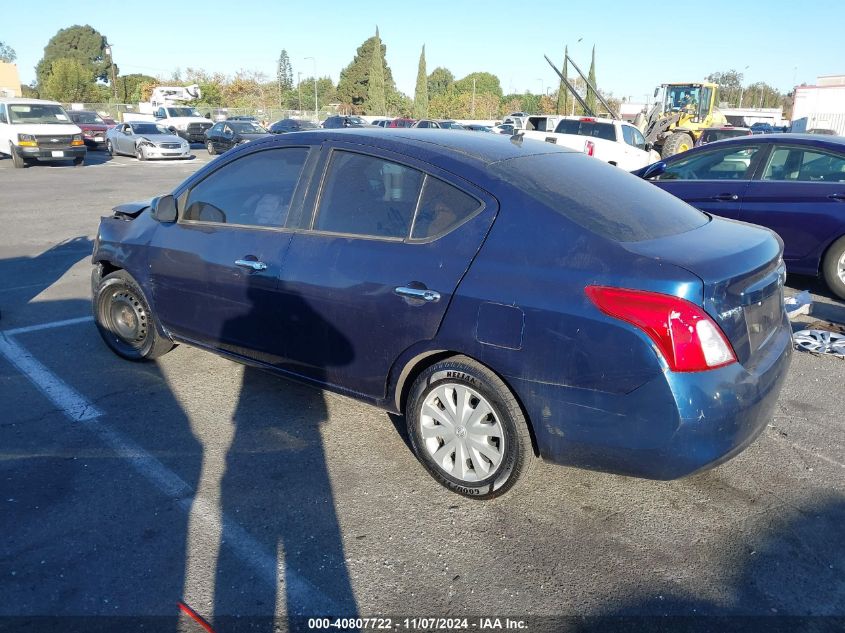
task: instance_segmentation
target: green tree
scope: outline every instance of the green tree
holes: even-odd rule
[[[597,112],[597,99],[596,94],[588,85],[585,102],[589,110],[594,113]],[[596,87],[595,56],[595,46],[593,46],[591,64],[588,75],[589,84]]]
[[[449,91],[455,81],[454,76],[448,69],[441,67],[436,67],[428,77],[428,92],[430,100]]]
[[[35,81],[34,81],[29,85],[21,85],[22,97],[27,98],[40,98],[40,94],[37,88]]]
[[[298,109],[299,94],[301,93],[302,109],[307,112],[313,108],[314,104],[314,79],[312,75],[311,77],[303,77],[296,89],[289,93],[289,99],[288,106],[292,109]],[[337,102],[337,89],[330,77],[322,77],[317,79],[317,84],[318,108],[322,110],[326,108],[329,104]]]
[[[500,82],[497,76],[486,72],[474,72],[459,80],[454,82],[453,87],[459,93],[467,93],[471,94],[473,91],[477,94],[494,94],[500,98],[503,94]]]
[[[384,60],[378,27],[376,27],[375,44],[371,53],[370,69],[368,81],[368,96],[365,109],[368,114],[383,115],[386,113],[385,87],[384,68]]]
[[[712,73],[706,77],[706,81],[717,84],[719,88],[718,102],[723,102],[730,105],[734,105],[738,104],[740,95],[743,91],[743,74],[733,69],[732,70]]]
[[[4,42],[0,40],[0,62],[12,63],[16,60],[17,56],[15,50]]]
[[[556,113],[564,115],[568,113],[569,91],[563,79],[560,79],[556,107]],[[564,79],[568,79],[568,46],[566,44],[563,62],[561,70]]]
[[[96,84],[92,81],[89,68],[76,59],[56,59],[52,63],[41,91],[47,98],[62,102],[83,102],[95,100],[98,95]]]
[[[336,100],[342,104],[345,110],[355,113],[361,113],[365,111],[365,104],[368,99],[368,87],[372,56],[372,51],[376,44],[376,37],[370,37],[357,50],[353,60],[348,66],[341,71],[340,78],[337,87]],[[395,84],[390,67],[384,62],[383,69],[385,100],[388,105],[397,100]],[[386,47],[384,43],[380,42],[382,61],[386,56]]]
[[[144,74],[128,74],[130,75],[119,76],[116,78],[117,94],[117,100],[121,103],[135,103],[143,100],[143,88],[146,84],[153,83],[157,83],[155,78]]]
[[[293,89],[293,74],[291,64],[286,50],[282,48],[277,66],[277,78],[279,102],[280,107],[284,102],[285,94]]]
[[[48,42],[44,49],[44,55],[36,67],[36,74],[39,85],[44,85],[49,77],[53,62],[59,59],[75,59],[89,77],[92,85],[98,80],[107,81],[110,68],[110,61],[105,54],[106,38],[100,33],[89,25],[75,25],[68,28],[59,30]]]
[[[785,96],[776,89],[764,82],[756,82],[745,88],[744,99],[748,107],[765,108],[773,108],[782,107]]]
[[[414,117],[420,119],[428,117],[429,99],[426,70],[425,49],[425,45],[423,45],[418,66],[418,70],[414,98]]]

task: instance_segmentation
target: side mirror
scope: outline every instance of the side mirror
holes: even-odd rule
[[[171,126],[168,128],[172,133],[176,134],[177,132],[177,130],[175,126]]]
[[[649,152],[654,148],[653,143],[650,142],[646,142],[643,149],[645,150],[643,151]]]
[[[175,198],[171,195],[164,195],[153,200],[152,205],[152,217],[157,221],[163,223],[171,223],[176,221],[177,217],[177,207]]]
[[[653,98],[656,98],[658,95],[660,87],[656,87],[653,94]]]
[[[667,166],[665,162],[661,161],[660,162],[654,163],[645,168],[640,177],[646,180],[656,177],[666,172]]]

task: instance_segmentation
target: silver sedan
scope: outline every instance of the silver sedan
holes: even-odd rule
[[[159,158],[191,158],[190,144],[160,124],[146,121],[133,121],[118,125],[108,130],[106,136],[106,148],[109,155],[124,154],[134,156],[140,160]]]

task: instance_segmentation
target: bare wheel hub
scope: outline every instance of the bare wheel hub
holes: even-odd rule
[[[148,325],[148,317],[141,302],[134,294],[124,291],[118,291],[112,296],[109,308],[111,330],[124,341],[135,344],[141,342],[146,338]]]

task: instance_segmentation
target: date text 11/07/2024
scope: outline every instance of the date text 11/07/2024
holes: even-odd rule
[[[425,617],[401,618],[381,618],[377,617],[369,618],[360,617],[356,618],[309,618],[307,622],[308,630],[397,630],[420,631],[443,630],[524,630],[528,630],[528,625],[524,620],[519,619],[492,617],[466,618],[447,618]]]

